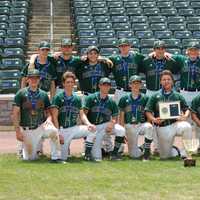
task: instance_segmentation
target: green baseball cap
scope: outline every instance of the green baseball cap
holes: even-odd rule
[[[86,52],[88,53],[94,50],[98,53],[100,53],[100,52],[97,46],[90,46],[88,47]]]
[[[73,46],[74,44],[70,38],[62,38],[61,41],[61,46]]]
[[[39,70],[35,69],[29,69],[27,75],[27,77],[40,77],[40,73]]]
[[[187,49],[198,49],[199,51],[200,47],[199,42],[190,42]]]
[[[154,50],[156,48],[161,48],[159,47],[163,48],[166,48],[166,43],[164,41],[160,40],[156,41],[155,41],[153,46]]]
[[[130,77],[129,82],[130,83],[138,81],[136,82],[142,82],[142,81],[141,77],[137,75],[134,75]]]
[[[106,83],[111,85],[111,80],[109,78],[105,77],[103,78],[101,78],[99,82],[99,84],[105,84]]]
[[[39,45],[39,49],[50,49],[50,43],[46,41],[41,41]]]
[[[128,39],[126,38],[121,38],[120,40],[119,38],[118,45],[118,46],[125,45],[131,45]]]

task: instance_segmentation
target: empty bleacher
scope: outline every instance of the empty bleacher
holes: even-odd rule
[[[94,0],[73,0],[71,3],[71,7],[73,11],[73,15],[72,16],[75,22],[74,31],[76,35],[79,52],[82,53],[88,45],[97,45],[102,49],[101,52],[104,56],[111,52],[116,52],[116,43],[119,38],[126,37],[131,39],[133,46],[143,53],[146,54],[152,50],[152,44],[155,39],[163,39],[167,43],[169,52],[176,53],[184,53],[189,41],[194,40],[200,40],[200,0],[154,0],[156,1],[148,0],[101,0],[97,2]]]
[[[25,51],[26,51],[25,47],[27,36],[27,31],[29,15],[30,4],[30,0],[9,0],[3,1],[1,0],[0,3],[0,58],[1,56],[0,62],[0,94],[7,93],[15,93],[19,89],[20,85],[19,78],[20,80],[20,71],[25,64]]]

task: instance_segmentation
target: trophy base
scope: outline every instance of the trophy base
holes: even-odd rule
[[[196,160],[191,158],[187,158],[185,159],[184,160],[184,167],[195,167],[196,165]]]

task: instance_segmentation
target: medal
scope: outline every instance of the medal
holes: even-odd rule
[[[38,113],[34,110],[31,110],[31,114],[32,116],[36,116],[37,114]]]

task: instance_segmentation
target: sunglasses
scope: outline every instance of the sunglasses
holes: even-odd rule
[[[50,49],[48,48],[44,48],[39,50],[43,51],[50,51]]]

